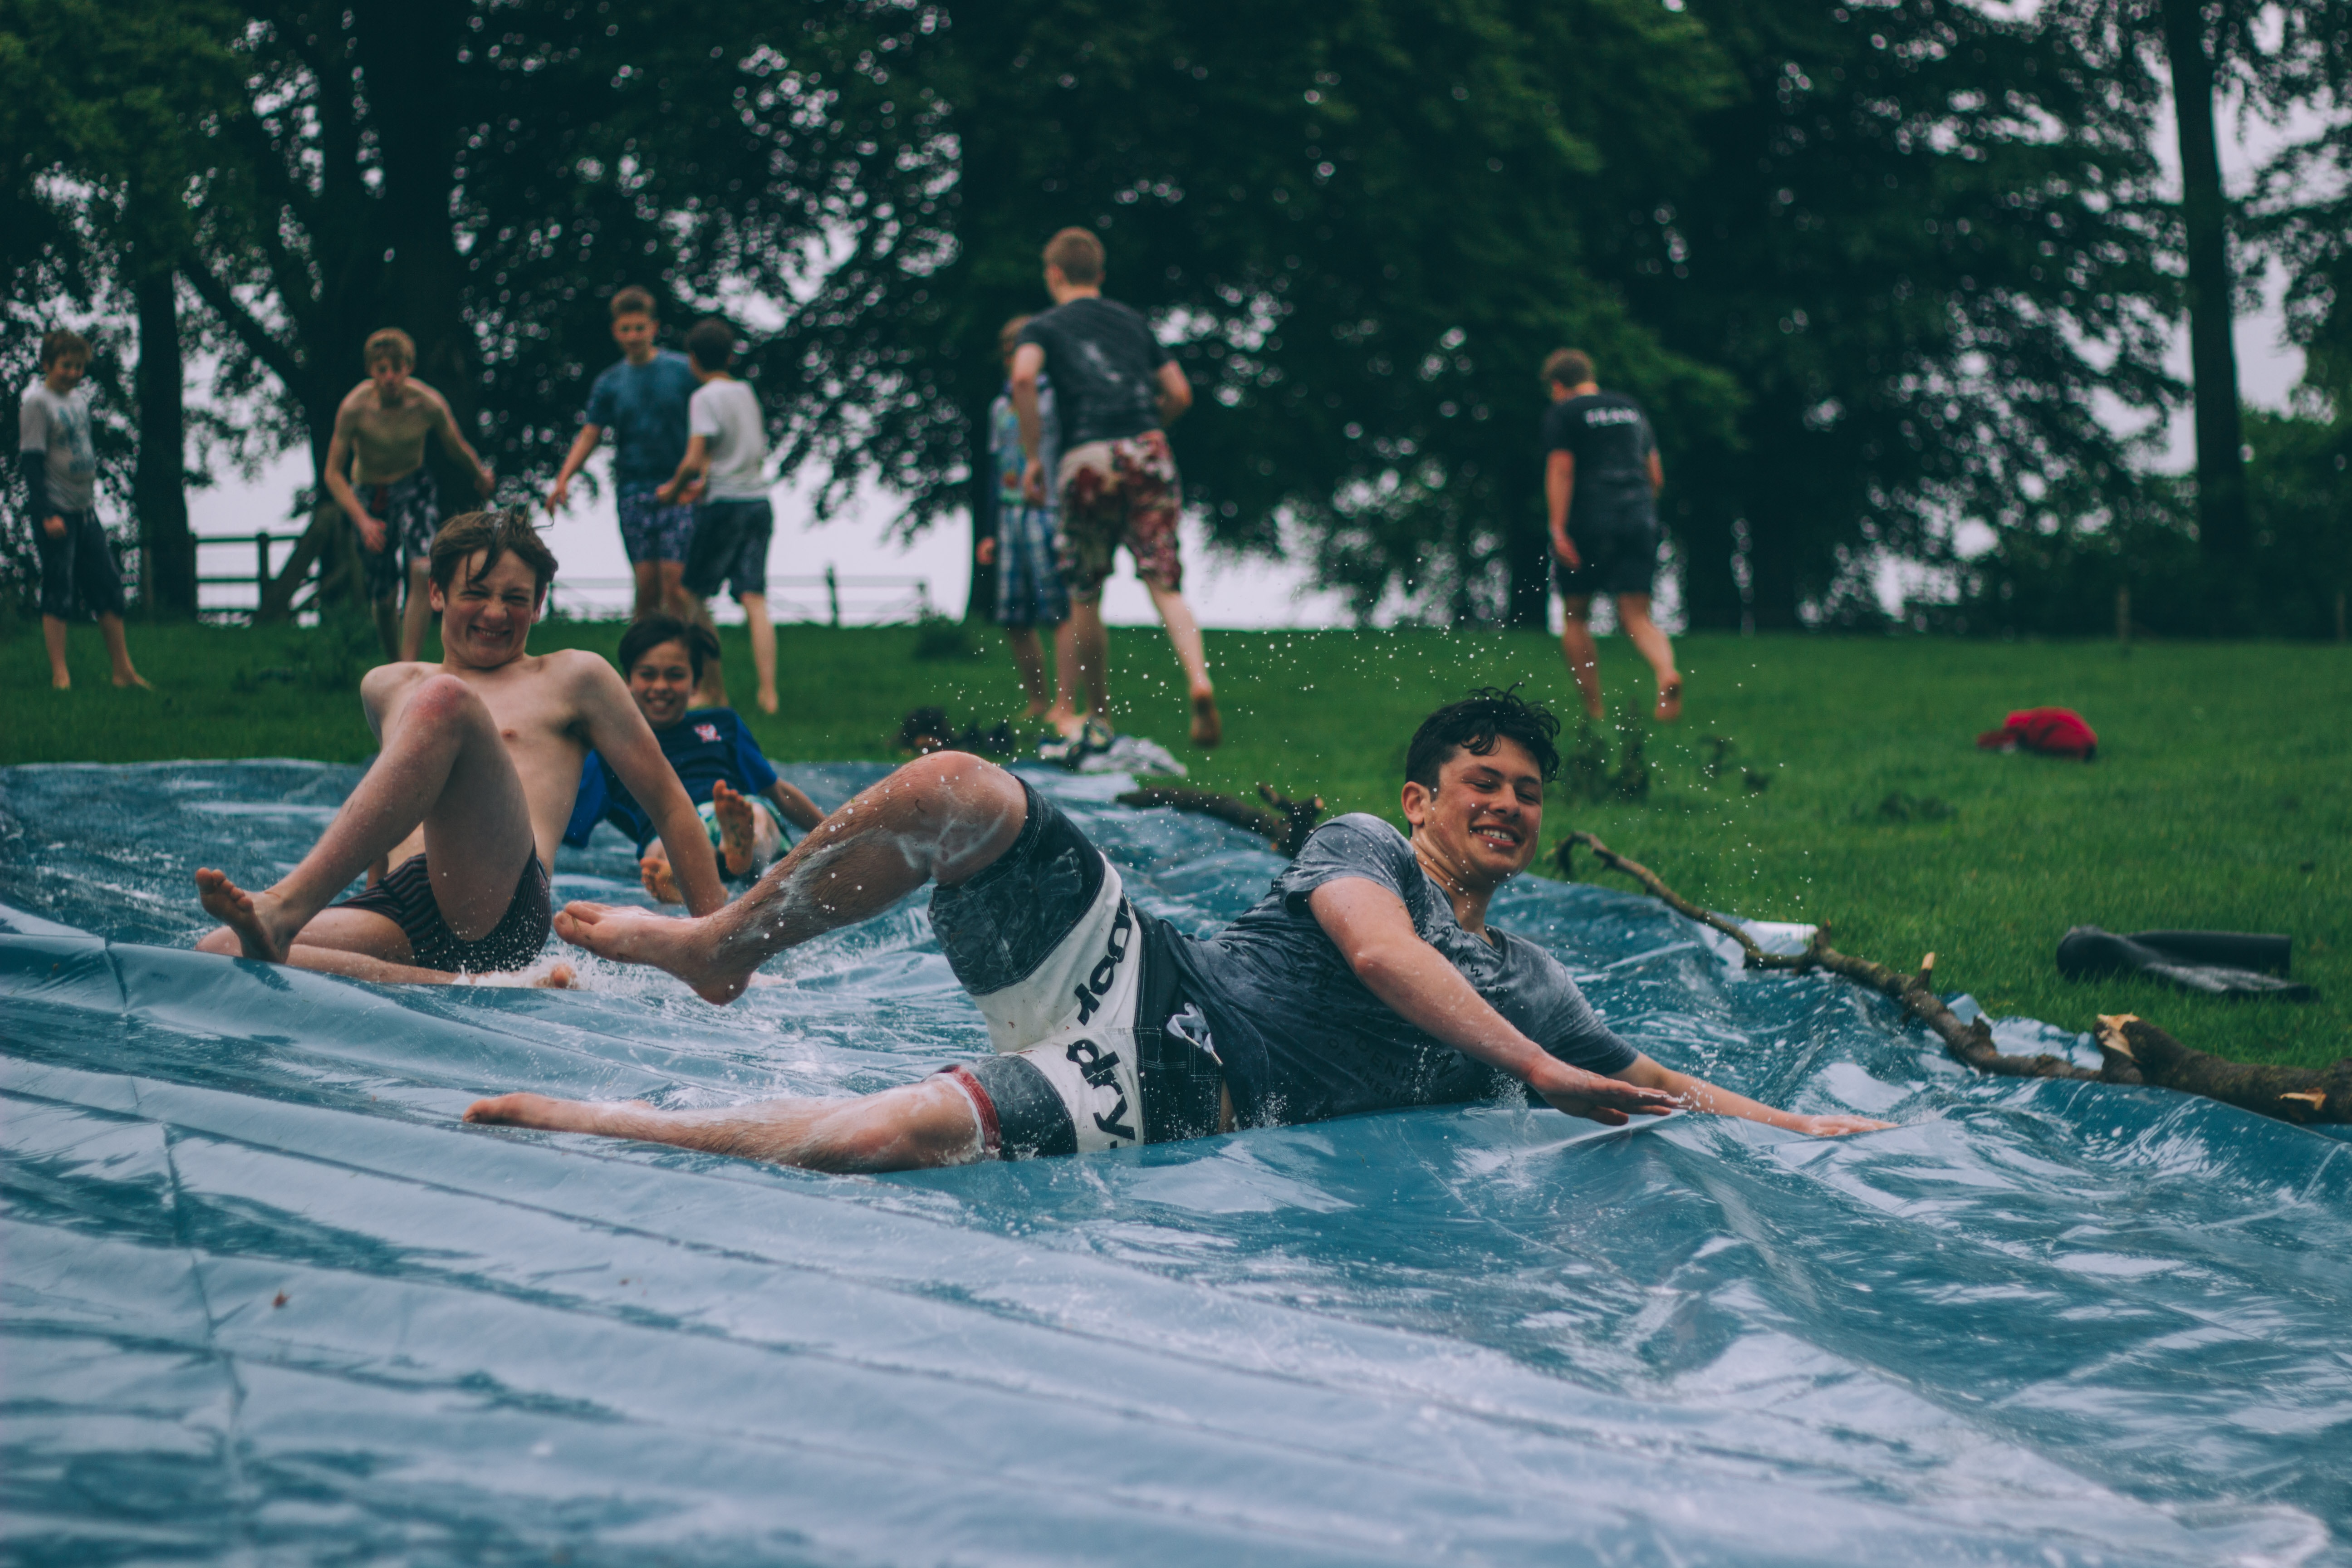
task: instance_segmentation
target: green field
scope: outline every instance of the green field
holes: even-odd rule
[[[1839,946],[1901,967],[1935,950],[1942,985],[1972,992],[1989,1009],[2085,1028],[2097,1012],[2137,1011],[2200,1047],[2238,1058],[2320,1064],[2346,1052],[2352,994],[2352,650],[2339,646],[1987,643],[1920,639],[1692,637],[1678,644],[1691,694],[1680,725],[1648,728],[1653,784],[1644,802],[1591,804],[1561,788],[1547,814],[1548,839],[1581,826],[1654,868],[1692,899],[1748,916],[1832,922]],[[1192,765],[1193,784],[1245,794],[1256,781],[1394,817],[1405,739],[1427,709],[1470,686],[1518,680],[1572,712],[1575,700],[1555,647],[1533,634],[1433,631],[1209,634],[1230,740],[1211,757],[1185,746],[1181,684],[1160,633],[1115,631],[1112,659],[1123,727],[1160,740]],[[124,693],[109,688],[94,627],[75,632],[73,693],[51,694],[35,628],[0,629],[0,763],[277,755],[357,761],[373,748],[349,685],[358,668],[331,634],[132,626],[134,655],[161,690]],[[970,659],[918,659],[916,630],[781,629],[785,713],[751,721],[770,756],[791,761],[887,758],[903,711],[927,702],[986,723],[1018,710],[1017,685],[993,641],[975,636]],[[2203,1001],[2139,982],[2063,982],[2052,963],[2056,940],[2073,924],[2284,931],[2295,939],[2295,974],[2320,988],[2318,1003]],[[1971,739],[2010,709],[2048,703],[2078,708],[2102,736],[2095,764],[1976,752]],[[613,647],[616,625],[554,622],[532,644]],[[1603,639],[1612,700],[1647,675],[1622,639]],[[727,641],[730,677],[748,675],[748,647],[738,630]],[[1724,766],[1708,777],[1709,735],[1734,742]],[[1909,796],[1909,821],[1881,811],[1890,795]]]

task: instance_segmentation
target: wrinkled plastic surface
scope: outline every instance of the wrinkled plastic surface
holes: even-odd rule
[[[263,883],[305,848],[354,773],[305,763],[15,769],[0,776],[0,1036],[5,1036],[5,1532],[12,1560],[480,1563],[2176,1563],[2352,1562],[2352,1150],[2328,1137],[2162,1091],[1977,1079],[1875,999],[1831,980],[1742,973],[1654,903],[1612,890],[1531,880],[1499,900],[1496,918],[1559,952],[1615,1027],[1656,1057],[1781,1105],[1886,1116],[1899,1130],[1834,1142],[1688,1116],[1624,1132],[1506,1106],[1400,1113],[1100,1156],[868,1180],[826,1177],[638,1145],[461,1126],[456,1116],[479,1092],[515,1089],[682,1104],[875,1089],[985,1048],[915,903],[779,959],[768,984],[722,1012],[656,977],[590,964],[586,992],[390,990],[195,954],[188,869],[203,861]],[[1255,841],[1210,822],[1104,805],[1119,781],[1044,781],[1119,863],[1144,905],[1206,931],[1246,906],[1277,866]],[[614,896],[634,873],[610,833],[559,868],[558,896]],[[878,770],[802,768],[793,778],[829,804]],[[2007,1023],[2009,1047],[2083,1047],[2053,1029]]]

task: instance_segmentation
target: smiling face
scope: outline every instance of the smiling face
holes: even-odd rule
[[[66,353],[54,360],[44,373],[44,383],[49,392],[61,395],[72,392],[83,380],[87,367],[87,357],[79,354]]]
[[[673,638],[647,648],[626,673],[629,689],[647,724],[656,731],[666,730],[679,722],[689,706],[696,683],[689,651],[683,642]]]
[[[641,364],[648,363],[655,357],[657,323],[651,315],[641,312],[628,312],[614,318],[611,333],[629,363]]]
[[[540,605],[540,588],[531,566],[509,551],[485,571],[479,570],[488,552],[478,552],[460,565],[446,591],[436,584],[431,590],[431,606],[440,616],[446,658],[476,668],[494,668],[521,658]]]
[[[1440,766],[1436,791],[1409,780],[1403,787],[1402,805],[1417,847],[1453,871],[1465,891],[1490,891],[1528,867],[1537,852],[1543,810],[1543,777],[1533,757],[1517,742],[1498,737],[1492,751],[1484,756],[1459,748]]]

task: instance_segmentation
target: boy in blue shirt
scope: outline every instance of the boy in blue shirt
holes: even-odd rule
[[[566,505],[570,480],[581,469],[608,430],[615,445],[613,470],[621,532],[635,579],[635,616],[660,612],[692,620],[693,605],[681,583],[696,524],[696,507],[660,500],[656,492],[673,475],[688,447],[688,404],[699,384],[684,354],[656,347],[658,322],[654,299],[645,289],[630,286],[612,298],[612,332],[625,357],[601,374],[593,385],[582,428],[545,500],[550,515]]]
[[[786,822],[806,832],[824,817],[803,792],[779,778],[731,709],[688,707],[705,665],[719,650],[709,630],[659,614],[633,623],[620,643],[620,665],[632,696],[704,822],[726,878],[740,884],[757,878],[790,844],[782,829]],[[578,795],[562,839],[567,846],[584,847],[598,819],[610,822],[636,846],[646,891],[666,902],[682,901],[666,849],[658,841],[651,817],[593,750],[584,760]]]
[[[1060,451],[1059,425],[1051,387],[1041,374],[1038,387],[1041,460],[1046,479],[1044,501],[1032,503],[1023,492],[1026,458],[1011,395],[1010,369],[1019,332],[1032,318],[1024,314],[1011,319],[1000,331],[999,347],[1009,379],[989,411],[989,447],[997,483],[989,497],[993,523],[976,546],[979,563],[995,567],[995,620],[1004,627],[1028,702],[1027,718],[1045,721],[1066,738],[1077,731],[1080,721],[1075,708],[1076,658],[1068,593],[1057,564],[1054,488]],[[1038,634],[1040,626],[1051,629],[1061,676],[1061,700],[1054,701]]]

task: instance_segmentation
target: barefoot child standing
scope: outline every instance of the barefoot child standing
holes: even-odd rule
[[[1045,499],[1033,503],[1022,489],[1026,464],[1009,378],[1019,333],[1031,319],[1026,315],[1012,318],[1000,331],[999,349],[1009,380],[991,406],[988,430],[994,484],[987,497],[993,518],[976,549],[978,562],[995,568],[995,620],[1004,628],[1028,703],[1026,718],[1045,721],[1062,735],[1076,732],[1080,721],[1074,706],[1077,681],[1069,596],[1055,558],[1055,486],[1061,440],[1052,386],[1042,374],[1037,384],[1041,462],[1045,478]],[[1046,669],[1038,630],[1051,628],[1061,684],[1058,701]]]
[[[730,374],[735,342],[734,330],[723,320],[710,317],[697,324],[687,336],[689,363],[699,385],[689,401],[689,444],[671,479],[656,492],[666,502],[701,502],[682,582],[699,622],[709,625],[705,601],[726,587],[745,613],[757,680],[756,700],[762,713],[775,714],[779,705],[775,681],[775,638],[765,598],[767,562],[774,523],[764,469],[768,448],[761,405],[753,389]],[[728,705],[715,636],[710,646],[701,700],[713,707]]]
[[[110,545],[94,512],[95,449],[91,436],[89,391],[80,385],[90,355],[87,341],[68,330],[47,332],[40,348],[41,378],[26,389],[20,406],[20,464],[41,572],[40,605],[53,688],[63,691],[71,686],[66,657],[68,625],[77,596],[100,623],[111,662],[113,686],[150,686],[131,665],[123,626],[125,596]]]
[[[660,615],[634,621],[620,642],[619,660],[629,691],[677,777],[696,805],[727,879],[746,881],[762,872],[789,847],[784,824],[807,831],[823,818],[806,795],[777,776],[732,709],[690,707],[706,662],[716,657],[716,639],[708,629]],[[583,764],[577,798],[562,842],[575,847],[585,846],[598,820],[609,821],[636,847],[646,889],[667,903],[683,901],[666,847],[656,838],[653,819],[613,768],[593,751]]]

